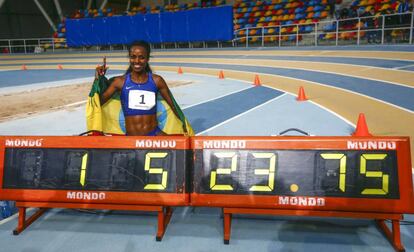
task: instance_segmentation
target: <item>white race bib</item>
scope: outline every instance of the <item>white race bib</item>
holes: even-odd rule
[[[153,108],[155,106],[156,102],[156,97],[154,92],[147,91],[143,90],[131,90],[130,92],[129,90],[128,102],[128,106],[130,109],[149,110]]]

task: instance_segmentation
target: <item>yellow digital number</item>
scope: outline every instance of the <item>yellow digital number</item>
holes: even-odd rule
[[[82,186],[82,188],[85,184],[86,177],[86,173],[88,157],[88,153],[85,153],[82,157],[81,169],[80,174],[80,183]]]
[[[377,188],[373,189],[374,188],[370,188],[364,189],[361,193],[361,194],[368,195],[384,195],[388,194],[389,188],[389,175],[385,174],[384,175],[382,171],[367,171],[367,160],[384,160],[387,156],[387,154],[363,154],[361,155],[360,168],[360,174],[365,174],[366,177],[371,178],[382,178],[382,187],[381,189]]]
[[[228,190],[233,190],[233,187],[230,185],[220,184],[222,185],[216,184],[218,175],[228,175],[237,170],[237,156],[235,152],[224,152],[222,153],[214,153],[214,155],[218,158],[230,158],[231,160],[231,166],[228,168],[218,168],[214,171],[211,171],[210,182],[210,189],[213,190],[225,190],[230,191]]]
[[[273,153],[252,153],[252,154],[254,158],[269,159],[269,167],[267,168],[263,168],[255,169],[254,172],[255,175],[260,175],[267,176],[268,178],[268,184],[266,185],[255,185],[253,186],[248,190],[253,191],[257,191],[266,192],[273,191],[274,187],[274,181],[276,165],[276,155]]]
[[[156,158],[160,159],[165,158],[168,154],[169,153],[162,152],[152,153],[150,152],[146,154],[144,167],[145,171],[149,173],[150,174],[161,174],[161,183],[159,184],[147,184],[144,188],[144,190],[162,190],[166,189],[167,185],[168,172],[163,170],[163,168],[155,167],[151,167],[151,160]]]
[[[344,154],[340,153],[325,153],[321,154],[321,157],[326,160],[339,160],[339,189],[343,192],[345,192],[346,178],[346,157]]]

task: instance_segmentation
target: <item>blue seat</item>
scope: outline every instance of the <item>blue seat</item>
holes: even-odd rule
[[[314,11],[316,12],[321,10],[323,8],[319,5],[318,5],[314,7]]]
[[[306,32],[312,32],[313,30],[313,26],[311,25],[307,26],[306,27]]]
[[[353,7],[358,6],[360,2],[359,0],[356,0],[352,2],[351,5]]]

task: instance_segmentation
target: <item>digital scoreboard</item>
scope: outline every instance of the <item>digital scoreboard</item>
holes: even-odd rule
[[[191,199],[191,203],[196,206],[235,207],[283,209],[300,209],[358,211],[394,213],[404,213],[413,212],[414,206],[409,144],[409,138],[382,137],[224,137],[194,137],[191,142],[194,149],[194,163]]]
[[[188,204],[187,167],[192,167],[188,164],[189,158],[189,139],[184,137],[159,137],[155,138],[137,137],[1,137],[0,160],[1,165],[0,170],[0,198],[6,200],[31,201],[72,202],[107,203],[177,206]]]
[[[1,136],[0,141],[0,200],[14,200],[19,210],[19,222],[14,234],[20,233],[49,208],[80,208],[153,211],[158,212],[158,229],[156,239],[161,241],[171,216],[173,206],[222,207],[224,215],[224,242],[229,243],[232,214],[260,214],[359,218],[374,219],[397,251],[404,251],[400,238],[400,221],[404,214],[414,213],[414,200],[409,137],[294,137],[289,136],[269,137],[191,137],[177,136],[143,137],[122,136],[116,137],[61,137]],[[27,207],[39,207],[38,211],[26,220]],[[385,220],[391,220],[391,230]]]
[[[340,217],[374,219],[396,251],[404,251],[400,236],[400,221],[405,213],[414,213],[414,205],[411,162],[410,157],[409,138],[403,137],[193,137],[190,142],[194,152],[194,166],[192,173],[191,205],[196,206],[222,207],[223,211],[223,242],[228,245],[230,239],[232,214],[252,214],[331,217]],[[391,229],[386,223],[386,219],[391,221]]]

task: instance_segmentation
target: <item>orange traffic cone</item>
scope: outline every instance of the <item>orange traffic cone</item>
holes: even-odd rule
[[[59,69],[57,70],[63,70],[63,68],[61,64],[58,64],[57,68]]]
[[[219,79],[224,79],[224,74],[222,70],[219,72],[219,77],[218,75]]]
[[[307,99],[306,94],[305,96],[304,88],[301,86],[300,86],[297,98],[297,101],[306,101]]]
[[[261,81],[260,80],[259,75],[256,74],[255,77],[254,82],[254,86],[260,86],[261,85]]]
[[[178,69],[178,74],[183,74],[182,68],[180,66]]]
[[[358,119],[357,125],[355,130],[352,136],[371,136],[373,135],[369,133],[368,127],[365,119],[365,115],[362,113],[360,113]]]
[[[23,64],[21,68],[21,70],[27,70],[27,68],[25,64]]]

